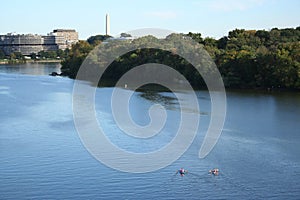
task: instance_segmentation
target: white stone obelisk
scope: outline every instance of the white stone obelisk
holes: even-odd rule
[[[106,35],[110,35],[110,19],[109,14],[106,14]]]

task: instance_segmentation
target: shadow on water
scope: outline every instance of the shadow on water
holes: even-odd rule
[[[160,104],[170,110],[174,110],[178,108],[178,102],[176,98],[172,96],[169,96],[163,95],[159,92],[155,91],[145,91],[141,93],[140,94],[139,96],[155,104]],[[173,95],[172,93],[169,94]]]
[[[179,110],[190,113],[195,113],[199,114],[203,116],[209,116],[211,112],[202,109],[198,112],[192,107],[191,107],[187,104],[180,108],[180,105],[178,100],[175,95],[171,92],[164,92],[152,90],[145,90],[140,93],[139,96],[149,101],[153,104],[159,104],[161,105],[168,110],[178,111]],[[205,104],[209,104],[210,102],[207,103],[207,97],[201,97],[199,102],[200,106],[202,106]],[[186,99],[184,98],[189,98],[188,94],[185,97],[184,93],[181,93],[181,96],[179,100],[185,101]],[[199,92],[196,94],[199,95]]]

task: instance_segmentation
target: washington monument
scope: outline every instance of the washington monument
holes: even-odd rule
[[[106,14],[106,35],[110,35],[110,19],[109,14]]]

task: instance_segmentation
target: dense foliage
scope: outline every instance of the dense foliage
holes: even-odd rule
[[[279,29],[275,28],[269,31],[261,30],[256,31],[252,30],[237,29],[229,32],[228,36],[217,40],[211,38],[199,39],[199,34],[188,33],[188,35],[197,40],[204,45],[204,47],[214,59],[221,73],[226,86],[232,88],[289,88],[300,89],[300,27],[297,28]]]
[[[252,30],[236,29],[229,32],[228,36],[219,39],[209,38],[202,38],[200,33],[189,33],[184,35],[203,45],[204,49],[208,52],[216,64],[223,78],[224,83],[227,88],[262,88],[275,89],[279,88],[296,89],[300,89],[300,27],[295,28],[279,29],[275,28],[269,31],[261,30]],[[165,51],[149,48],[151,49],[140,49],[130,52],[115,60],[108,69],[105,75],[105,79],[116,80],[122,76],[128,70],[136,66],[147,63],[161,63],[172,67],[181,72],[192,84],[200,87],[204,85],[203,81],[193,68],[187,61],[176,55],[177,48],[170,52]],[[67,57],[62,63],[62,73],[74,79],[82,62],[94,47],[107,39],[103,36],[94,36],[85,41],[81,41],[73,46]],[[163,43],[163,39],[158,39],[148,35],[147,37],[135,39],[133,43],[151,42],[152,44]],[[175,45],[177,37],[173,35],[166,39],[171,39]],[[112,40],[106,43],[112,43]]]

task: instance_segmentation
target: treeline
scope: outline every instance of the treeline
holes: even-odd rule
[[[229,32],[228,36],[223,37],[219,39],[209,38],[211,37],[203,38],[200,33],[192,33],[184,34],[185,37],[191,38],[201,44],[210,55],[217,66],[222,76],[224,83],[227,88],[241,88],[296,89],[300,89],[300,27],[295,28],[279,29],[275,28],[269,31],[261,30],[251,30],[237,29]],[[168,52],[155,49],[140,49],[130,52],[115,60],[105,73],[104,78],[114,81],[118,80],[125,72],[136,66],[147,63],[161,63],[172,67],[181,72],[189,81],[193,86],[202,87],[205,85],[201,77],[187,61],[176,55],[176,49],[172,52]],[[108,38],[104,36],[92,36],[86,41],[81,41],[74,45],[66,58],[62,63],[62,73],[72,78],[75,78],[81,64],[94,47]],[[136,39],[130,43],[143,43],[162,44],[164,40],[148,36]],[[171,41],[176,44],[176,36],[168,36],[166,40]],[[95,65],[100,61],[94,60]],[[105,48],[102,53],[107,53]],[[112,43],[112,40],[106,43]]]
[[[3,51],[1,49],[0,52],[0,59],[15,60],[24,60],[29,59],[36,60],[55,59],[65,59],[67,58],[69,53],[69,49],[61,50],[63,49],[59,49],[55,51],[41,51],[37,53],[31,53],[30,55],[26,56],[22,55],[21,52],[14,52],[9,55],[5,55]]]
[[[228,36],[222,38],[218,40],[211,38],[202,39],[198,34],[188,33],[193,38],[195,38],[198,42],[203,44],[205,48],[213,58],[221,73],[226,86],[232,88],[291,88],[300,89],[300,26],[295,29],[291,28],[283,29],[279,29],[275,28],[269,31],[261,30],[256,31],[252,30],[237,29],[229,32]]]

